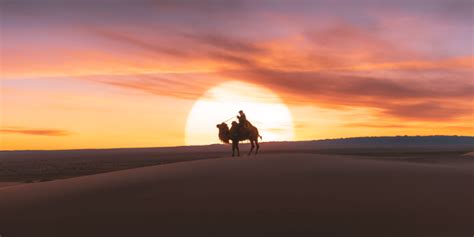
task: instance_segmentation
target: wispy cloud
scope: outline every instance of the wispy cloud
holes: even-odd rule
[[[59,136],[68,136],[72,134],[70,131],[54,129],[38,129],[18,128],[0,128],[0,133],[4,133],[19,134],[25,135],[46,136],[54,136],[52,137]]]
[[[81,28],[84,38],[78,39],[75,34],[65,36],[76,45],[81,45],[88,49],[97,47],[111,62],[120,61],[110,71],[110,76],[81,75],[80,79],[101,83],[105,85],[184,99],[196,99],[210,87],[228,80],[241,80],[270,88],[279,94],[287,103],[313,105],[336,108],[341,107],[374,108],[379,115],[414,120],[447,120],[472,116],[470,101],[474,99],[472,40],[472,23],[466,10],[472,3],[462,0],[447,3],[439,0],[393,1],[365,1],[356,4],[351,1],[233,1],[224,2],[211,0],[196,2],[187,0],[179,1],[155,0],[129,6],[125,0],[110,6],[114,11],[106,11],[117,18],[100,15],[107,4],[78,4],[69,21],[61,21],[65,16],[52,14],[39,20],[58,25],[58,29]],[[39,4],[33,6],[26,1],[9,5],[13,10],[39,8],[47,12],[48,8]],[[20,37],[23,32],[14,24],[7,26],[10,43],[17,32]],[[156,71],[170,69],[171,65],[183,73],[160,73]],[[57,58],[54,64],[45,62],[43,66],[57,70]],[[113,71],[122,70],[124,64],[133,69],[121,71],[120,75],[113,75]],[[18,60],[16,68],[21,71],[25,61]],[[197,68],[206,69],[205,73],[192,73]],[[79,68],[84,58],[80,58],[74,68]],[[59,4],[54,7],[68,9],[70,6]],[[43,46],[39,39],[31,44]]]
[[[354,127],[358,128],[362,127],[375,128],[391,128],[395,129],[400,128],[408,128],[413,126],[402,124],[386,123],[388,124],[382,123],[373,122],[371,123],[349,123],[342,125],[345,127]]]
[[[169,51],[166,45],[160,45],[159,41],[153,42],[134,36],[116,37],[115,33],[106,33],[109,39],[156,53],[168,55],[183,61],[197,57],[221,64],[213,71],[205,75],[187,74],[174,74],[152,75],[141,74],[106,78],[96,78],[95,80],[109,85],[143,91],[149,93],[188,99],[196,99],[208,88],[220,82],[234,79],[265,86],[279,93],[287,103],[310,104],[331,107],[343,106],[375,108],[379,110],[381,115],[418,120],[447,120],[470,115],[471,109],[467,103],[459,102],[473,100],[474,84],[469,79],[472,74],[471,66],[474,57],[470,56],[434,60],[429,58],[423,59],[418,53],[380,39],[375,32],[368,32],[353,25],[340,24],[331,29],[303,34],[303,49],[292,49],[292,57],[297,57],[304,64],[308,61],[313,62],[308,65],[297,65],[290,63],[283,53],[278,51],[278,43],[261,41],[255,42],[214,33],[187,33],[177,32],[175,36],[182,47]],[[414,55],[422,58],[413,60]]]
[[[222,81],[221,79],[215,78],[215,75],[207,73],[163,73],[159,74],[139,74],[116,76],[118,75],[100,75],[81,78],[82,79],[129,90],[134,90],[155,95],[166,96],[182,99],[194,100],[200,97],[207,90]]]

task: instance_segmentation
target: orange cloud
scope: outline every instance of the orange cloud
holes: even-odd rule
[[[9,133],[18,134],[29,135],[48,136],[66,136],[71,135],[71,132],[65,130],[49,129],[34,129],[14,128],[2,128],[4,129],[0,129],[0,133]]]
[[[376,70],[472,70],[472,66],[474,65],[474,56],[468,56],[464,57],[460,57],[438,60],[431,60],[405,61],[389,63],[371,64],[359,65],[346,68],[344,69],[351,70],[359,70],[363,71]]]
[[[149,93],[188,99],[196,99],[208,88],[219,82],[231,79],[236,79],[266,86],[281,94],[287,103],[308,104],[331,107],[366,107],[378,109],[381,116],[386,116],[420,120],[448,120],[471,114],[469,105],[456,100],[472,100],[474,87],[469,77],[472,73],[471,65],[474,57],[470,56],[434,60],[430,59],[411,60],[415,56],[421,57],[418,53],[409,51],[401,46],[395,46],[368,31],[346,24],[340,24],[322,31],[312,32],[289,41],[255,42],[217,34],[205,33],[180,33],[174,36],[182,47],[171,50],[165,45],[135,36],[126,36],[114,33],[106,33],[106,38],[120,43],[127,47],[137,48],[161,55],[167,55],[177,60],[207,60],[217,66],[210,72],[203,74],[184,73],[176,74],[131,74],[124,76],[96,76],[93,80],[113,86],[143,91]],[[294,40],[301,41],[301,44],[288,44]]]

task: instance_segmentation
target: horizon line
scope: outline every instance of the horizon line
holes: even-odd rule
[[[0,152],[23,152],[46,151],[75,151],[98,150],[108,150],[131,149],[165,149],[189,147],[200,147],[220,145],[227,145],[222,143],[212,143],[214,144],[190,145],[166,146],[149,146],[139,147],[115,147],[93,148],[82,148],[60,149],[31,149],[9,150],[0,150]],[[328,141],[333,140],[356,139],[361,138],[385,138],[408,137],[453,137],[474,138],[474,136],[462,135],[443,135],[440,134],[436,135],[405,135],[383,136],[365,136],[349,137],[331,138],[327,138],[308,140],[281,141],[263,141],[260,143],[280,143],[303,142]],[[246,143],[245,141],[242,142]]]

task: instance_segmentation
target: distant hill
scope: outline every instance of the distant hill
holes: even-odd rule
[[[277,142],[263,142],[261,148],[261,152],[270,151],[300,151],[313,150],[336,149],[397,149],[401,148],[412,149],[421,148],[425,149],[448,150],[457,149],[470,150],[474,150],[474,136],[396,136],[390,137],[361,137],[305,141]],[[230,148],[227,144],[211,144],[213,145],[170,147],[146,148],[130,148],[96,149],[65,150],[47,151],[30,150],[20,151],[0,151],[0,158],[5,157],[11,157],[16,155],[23,156],[48,156],[48,155],[69,157],[107,155],[113,156],[115,154],[132,154],[136,156],[143,156],[183,153],[201,153],[205,155],[212,153],[228,152]],[[248,144],[242,144],[241,148],[244,152],[247,148]]]
[[[304,149],[315,149],[338,148],[418,148],[474,148],[474,136],[390,136],[385,137],[361,137],[347,138],[331,139],[307,141],[289,142],[272,142],[271,144],[281,148]]]

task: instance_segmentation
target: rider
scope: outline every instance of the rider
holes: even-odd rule
[[[242,110],[241,111],[240,109],[239,114],[237,117],[239,121],[239,125],[240,127],[244,127],[247,128],[248,126],[248,125],[247,121],[246,116]]]

